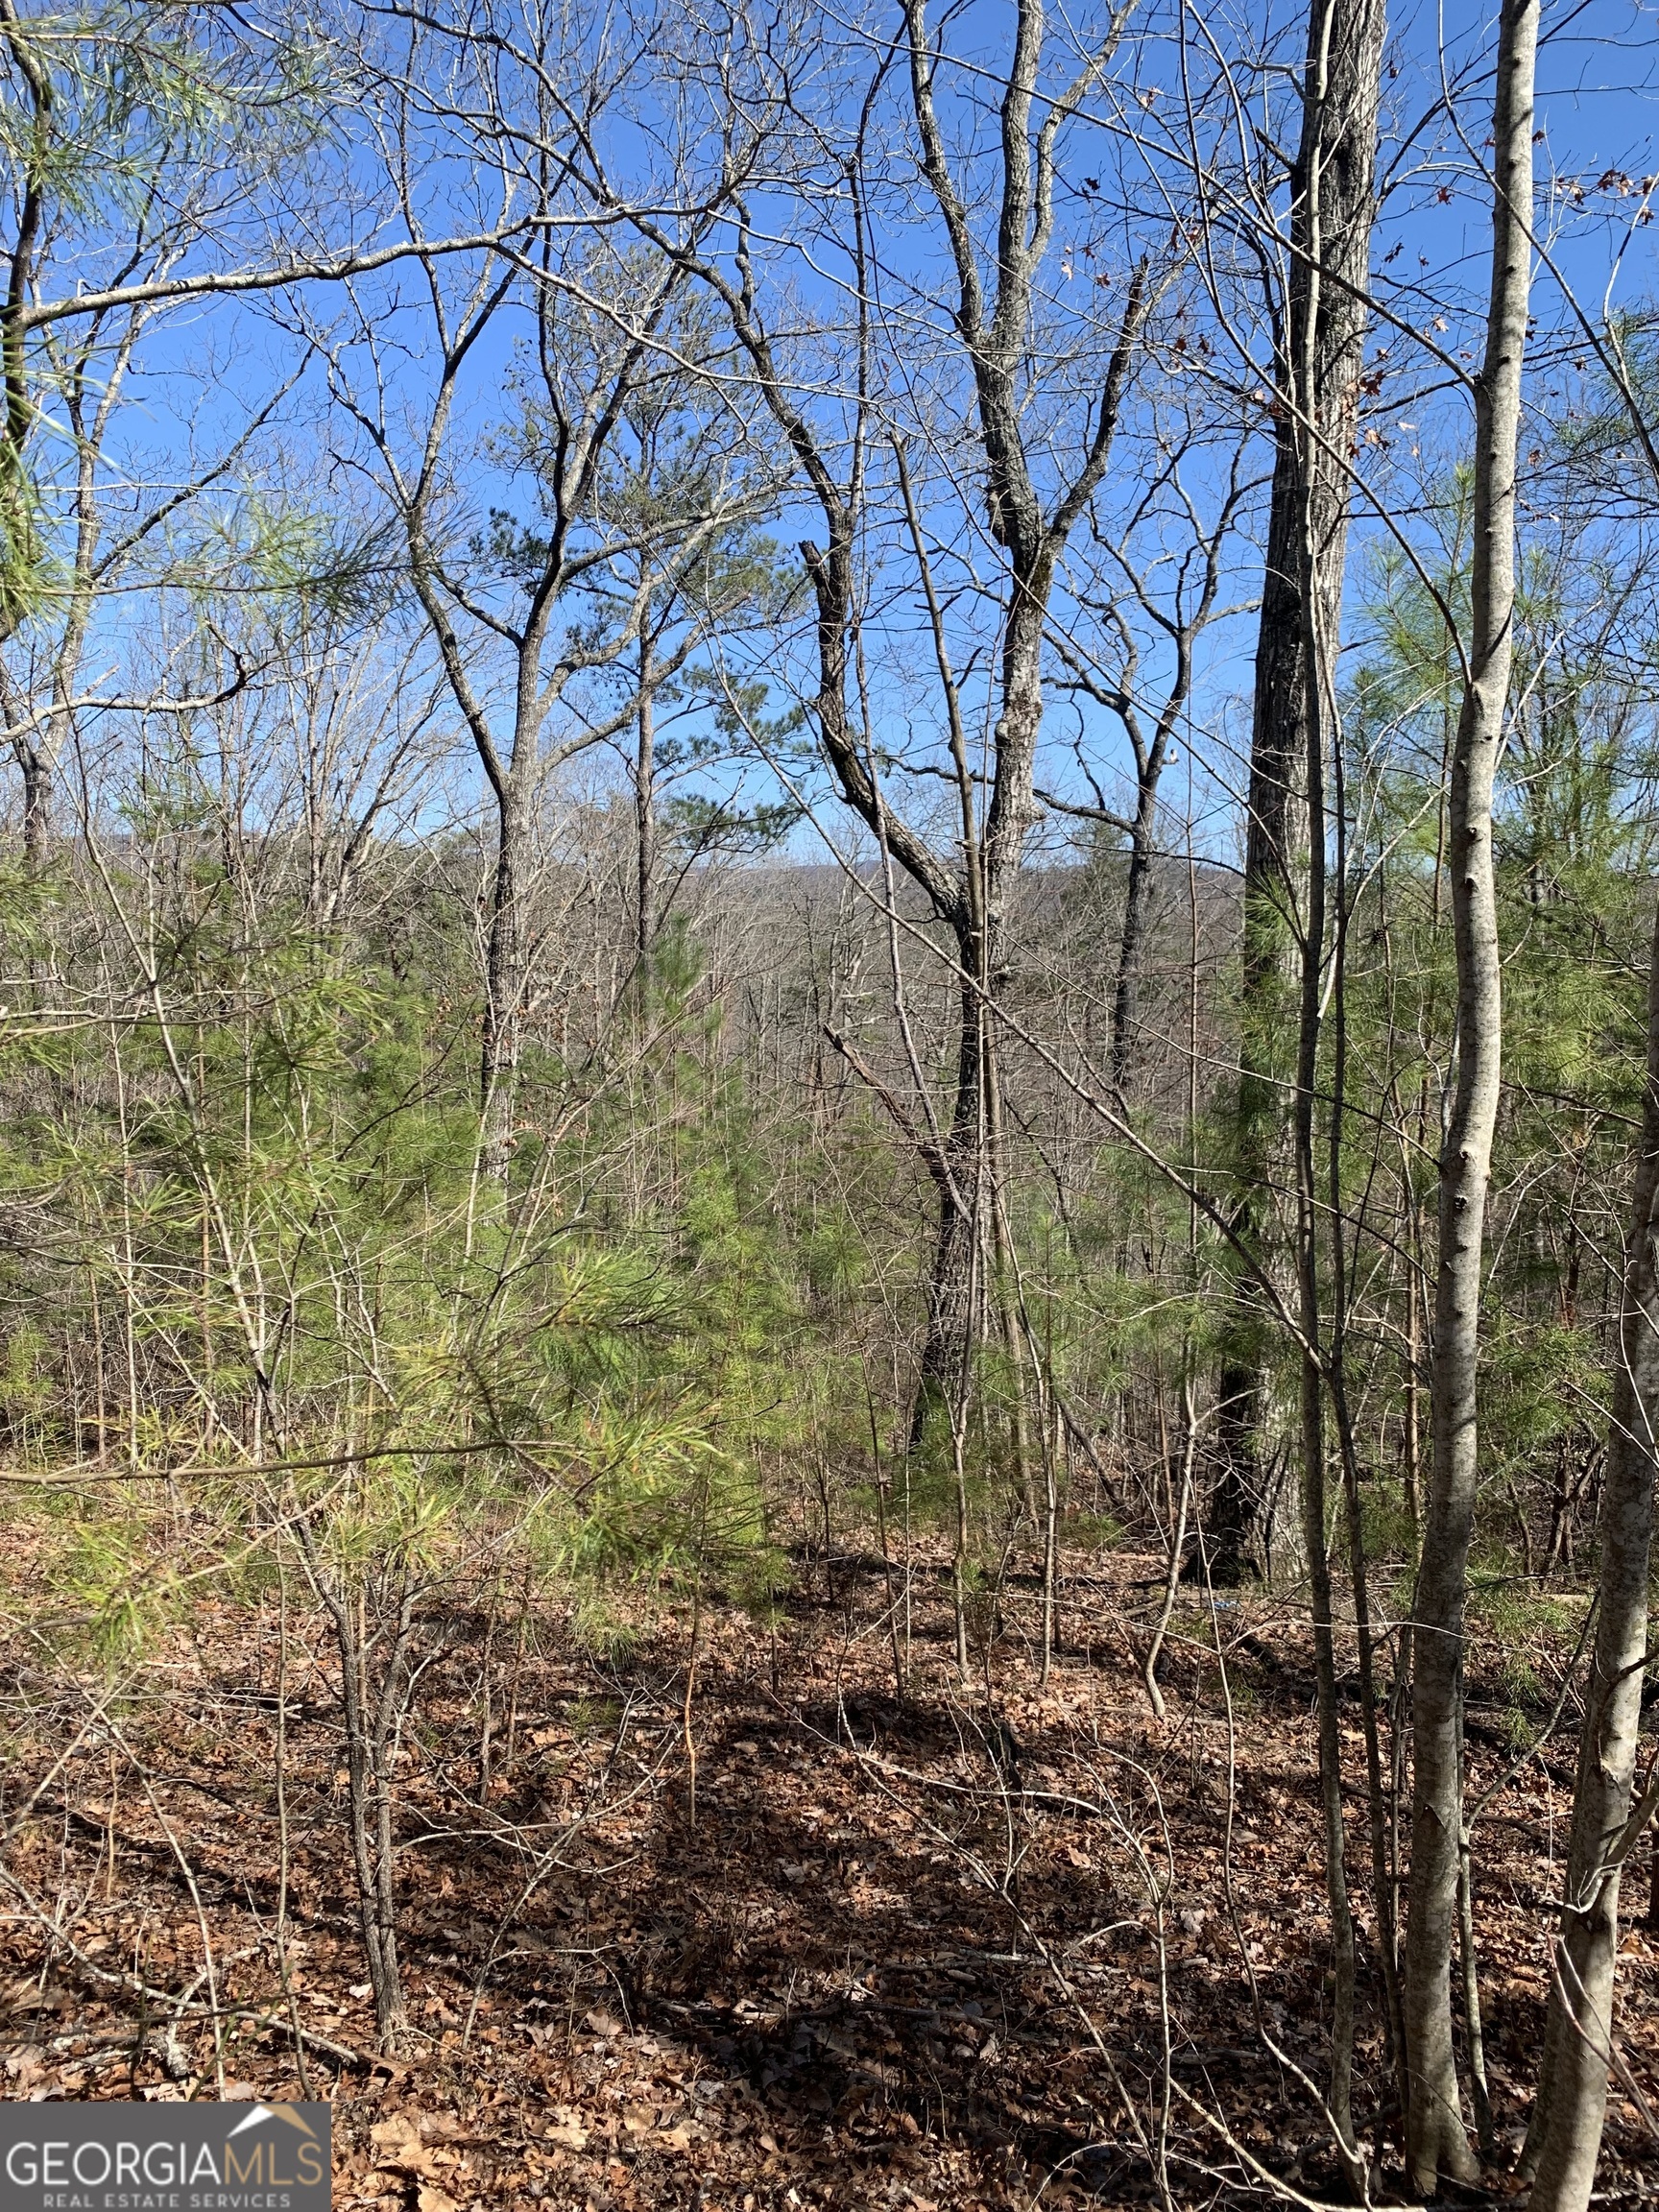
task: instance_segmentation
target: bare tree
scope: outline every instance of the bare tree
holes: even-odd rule
[[[534,833],[538,802],[557,769],[637,721],[639,703],[632,692],[600,713],[579,710],[572,694],[578,681],[626,669],[643,636],[652,640],[639,674],[648,692],[669,681],[708,637],[706,623],[688,620],[666,644],[658,629],[663,606],[694,606],[721,537],[765,511],[773,496],[732,412],[674,486],[629,487],[619,453],[632,419],[661,398],[666,365],[681,380],[713,374],[704,330],[687,309],[687,273],[672,257],[616,253],[591,231],[556,252],[548,235],[533,261],[495,251],[477,257],[448,289],[436,258],[422,267],[437,367],[423,426],[406,449],[400,400],[388,379],[373,309],[363,301],[350,335],[317,332],[338,401],[365,436],[371,466],[406,542],[409,580],[492,797],[496,830],[487,908],[480,1086],[485,1170],[497,1181],[506,1173],[533,952]],[[484,430],[466,420],[467,375],[512,311],[528,315],[531,336],[509,377],[506,424]],[[456,449],[469,437],[533,505],[528,518],[499,507],[482,516],[458,488],[466,468]],[[496,180],[504,223],[517,180],[505,164]],[[421,220],[411,193],[404,204],[412,231]],[[625,564],[632,579],[624,595],[613,589]],[[593,621],[596,591],[607,618]]]
[[[1069,540],[1105,476],[1152,290],[1144,267],[1135,271],[1107,341],[1092,310],[1051,391],[1044,388],[1048,356],[1032,341],[1041,273],[1054,258],[1054,202],[1060,136],[1110,64],[1122,17],[1083,44],[1072,70],[1054,90],[1040,87],[1047,26],[1041,0],[1022,0],[998,93],[999,147],[986,202],[960,188],[934,93],[945,61],[920,0],[910,0],[901,40],[878,59],[856,124],[841,137],[828,121],[818,145],[849,217],[833,247],[849,270],[852,322],[832,409],[815,406],[813,381],[780,342],[749,216],[739,196],[731,260],[675,240],[641,208],[633,217],[659,251],[676,254],[723,301],[753,375],[826,522],[826,543],[801,547],[817,612],[809,712],[839,800],[925,897],[958,974],[958,1016],[944,1125],[922,1148],[940,1201],[914,1425],[918,1437],[929,1407],[951,1396],[998,1266],[980,1246],[998,1236],[994,1005],[1007,974],[1010,910],[1037,807],[1034,775],[1043,719],[1045,640]],[[974,458],[955,462],[951,498],[968,469],[984,489],[974,538],[994,556],[993,579],[940,589],[940,542],[911,451],[931,452],[938,434],[932,414],[900,406],[911,372],[904,355],[909,317],[889,315],[871,251],[867,161],[872,124],[897,52],[907,61],[912,143],[938,217],[950,270],[941,358],[972,392]],[[918,584],[949,765],[928,769],[950,787],[951,849],[943,850],[912,808],[895,803],[873,741],[866,659],[868,576],[860,567],[860,534],[871,520],[871,470],[876,456],[892,456],[895,503],[887,575]],[[987,684],[982,762],[969,729],[950,612],[958,595],[993,608],[997,631]],[[989,207],[994,245],[981,239],[980,204]],[[912,310],[934,319],[935,302],[921,294]]]
[[[1470,628],[1461,708],[1453,750],[1447,832],[1457,972],[1457,1076],[1439,1161],[1438,1249],[1432,1360],[1432,1457],[1414,1607],[1413,1800],[1404,2010],[1409,2079],[1407,2160],[1415,2186],[1431,2191],[1440,2173],[1467,2180],[1479,2170],[1461,2121],[1453,2040],[1450,1987],[1461,1821],[1461,1743],[1467,1560],[1474,1526],[1478,1451],[1477,1398],[1484,1219],[1499,1098],[1502,1006],[1493,840],[1492,788],[1507,704],[1514,644],[1516,471],[1531,271],[1532,133],[1538,0],[1506,0],[1501,14],[1497,66],[1491,286],[1484,357],[1474,386],[1476,431]]]
[[[987,1017],[1005,975],[1009,905],[1036,809],[1034,779],[1044,705],[1044,643],[1056,574],[1070,537],[1105,475],[1131,362],[1147,308],[1146,268],[1137,269],[1080,457],[1046,500],[1038,490],[1022,421],[1024,383],[1032,368],[1029,334],[1036,280],[1053,242],[1056,145],[1062,131],[1101,77],[1118,41],[1124,15],[1115,13],[1069,82],[1038,98],[1047,24],[1042,0],[1020,0],[1000,99],[1000,159],[992,202],[996,217],[995,280],[987,288],[973,214],[955,180],[933,93],[943,56],[928,28],[924,0],[904,0],[910,81],[923,171],[942,217],[955,276],[953,328],[972,373],[985,467],[987,527],[1005,559],[1005,607],[989,797],[974,839],[979,881],[957,910],[957,940],[965,986],[958,1078],[950,1138],[954,1201],[942,1211],[923,1362],[924,1384],[944,1379],[964,1338],[980,1158],[998,1117],[994,1070],[986,1069]],[[990,1170],[995,1190],[1002,1166],[993,1158]]]
[[[24,853],[37,863],[49,839],[58,766],[79,717],[107,697],[81,694],[82,659],[116,580],[131,588],[146,559],[156,583],[167,580],[168,537],[206,493],[232,484],[293,384],[289,376],[251,395],[228,377],[243,424],[189,452],[183,473],[151,488],[116,438],[134,369],[172,307],[261,299],[397,266],[418,252],[413,238],[334,248],[360,196],[334,159],[362,109],[349,20],[336,20],[302,40],[248,29],[230,11],[148,9],[130,0],[84,12],[31,12],[8,1],[0,10],[0,64],[12,112],[3,161],[12,204],[0,305],[0,711],[21,782]],[[517,210],[501,231],[420,241],[428,259],[526,233]]]
[[[250,209],[256,165],[280,162],[283,133],[272,119],[290,84],[281,60],[259,60],[234,35],[166,37],[133,10],[66,23],[23,15],[10,4],[0,7],[0,49],[22,109],[9,151],[14,206],[0,326],[5,394],[0,432],[0,704],[21,783],[23,854],[36,867],[47,854],[59,761],[87,700],[80,696],[82,662],[95,619],[115,579],[131,581],[142,556],[164,549],[165,534],[201,494],[233,475],[282,394],[247,407],[245,427],[208,463],[195,462],[183,480],[149,491],[109,448],[141,342],[159,319],[175,272],[201,243],[210,208],[222,224]],[[84,271],[102,262],[123,279],[94,301],[41,299],[65,261]],[[230,71],[241,63],[246,106],[232,118],[228,100]],[[112,193],[104,179],[123,171],[129,189]]]
[[[1287,265],[1276,330],[1275,455],[1253,693],[1243,890],[1244,927],[1236,1223],[1242,1238],[1266,1246],[1276,1241],[1270,1193],[1285,1163],[1286,1069],[1281,1039],[1293,999],[1294,946],[1309,925],[1303,912],[1308,817],[1306,783],[1316,676],[1307,662],[1311,620],[1334,646],[1340,634],[1354,439],[1365,336],[1381,71],[1385,21],[1383,0],[1311,0],[1302,90],[1301,138],[1291,173]],[[1269,1486],[1262,1454],[1273,1449],[1263,1316],[1248,1277],[1239,1277],[1236,1344],[1223,1358],[1218,1384],[1219,1476],[1209,1513],[1213,1574],[1236,1580],[1261,1538],[1257,1524]]]
[[[1159,850],[1161,784],[1191,700],[1197,647],[1209,628],[1249,610],[1238,605],[1217,606],[1232,539],[1253,487],[1243,474],[1244,447],[1236,448],[1213,516],[1206,517],[1182,470],[1199,442],[1199,424],[1190,419],[1182,435],[1159,434],[1159,461],[1117,531],[1108,534],[1096,516],[1091,529],[1107,557],[1101,590],[1079,589],[1079,610],[1102,621],[1108,636],[1101,648],[1090,654],[1076,626],[1054,646],[1068,673],[1055,680],[1054,689],[1108,709],[1129,745],[1135,795],[1129,813],[1112,807],[1079,733],[1071,749],[1094,798],[1084,805],[1044,788],[1038,794],[1045,804],[1070,818],[1092,821],[1127,840],[1122,906],[1110,981],[1108,1072],[1113,1094],[1122,1102],[1136,1054],[1136,1023]],[[1166,679],[1154,699],[1144,668],[1147,643],[1162,644],[1169,659]],[[1168,532],[1184,524],[1189,538],[1178,555],[1167,547]],[[1143,530],[1154,551],[1142,552],[1136,541]],[[1141,632],[1130,618],[1129,602],[1140,612]]]

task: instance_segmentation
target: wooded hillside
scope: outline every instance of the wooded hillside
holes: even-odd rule
[[[1200,17],[1180,7],[762,10],[0,5],[0,704],[11,765],[0,815],[0,1987],[10,2097],[331,2099],[338,2205],[765,2208],[1526,2202],[1537,2212],[1651,2198],[1659,2129],[1659,1767],[1648,1659],[1659,1350],[1659,618],[1650,548],[1659,487],[1646,19],[1613,6],[1389,21],[1379,0]]]

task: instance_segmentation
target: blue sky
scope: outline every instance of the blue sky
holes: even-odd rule
[[[1486,193],[1481,176],[1495,26],[1489,12],[1418,7],[1394,24],[1383,156],[1388,184],[1373,255],[1382,298],[1472,363],[1486,283]],[[1540,69],[1539,224],[1559,217],[1559,265],[1598,306],[1613,255],[1623,254],[1619,298],[1633,305],[1653,292],[1653,228],[1629,228],[1643,180],[1653,171],[1659,32],[1650,10],[1620,0],[1549,10]],[[938,464],[923,501],[942,569],[957,585],[964,697],[978,706],[994,656],[995,564],[984,541],[960,363],[922,342],[946,271],[936,214],[918,186],[905,184],[901,147],[883,203],[893,289],[913,288],[895,312],[916,317],[917,347],[894,353],[897,366],[921,377],[905,404],[936,409]],[[224,304],[180,311],[150,340],[123,434],[133,471],[177,481],[188,445],[209,452],[297,362],[293,343],[263,308]],[[1469,402],[1396,335],[1371,421],[1380,442],[1365,457],[1375,493],[1411,530],[1429,526],[1435,483],[1467,445]],[[872,572],[874,702],[879,741],[894,751],[933,749],[939,726],[914,587],[892,509]],[[1206,637],[1185,741],[1199,755],[1200,838],[1220,857],[1230,839],[1254,622],[1243,612]],[[1135,229],[1135,160],[1119,139],[1080,128],[1076,145],[1063,153],[1054,312],[1076,319],[1092,209],[1078,182],[1113,157],[1121,193],[1115,217],[1100,220],[1101,270],[1155,226]],[[314,373],[281,410],[280,451],[266,454],[284,497],[320,506],[344,497],[363,516],[373,508],[363,482],[343,461],[353,442],[325,406]],[[505,414],[504,371],[526,319],[508,316],[470,363],[454,448],[476,512],[497,503],[530,517],[528,486],[510,482],[484,442]],[[416,315],[393,310],[417,291],[406,276],[373,286],[395,370],[395,397],[416,420],[431,379]],[[822,239],[800,235],[800,207],[777,193],[770,204],[798,233],[775,265],[811,312],[836,313],[838,262]],[[1137,60],[1121,63],[1155,114],[1174,97],[1175,16],[1168,13]],[[1119,467],[1101,496],[1104,528],[1133,505],[1154,449],[1145,421],[1125,426]],[[1215,36],[1241,49],[1280,35],[1287,57],[1299,46],[1295,10],[1213,14]],[[810,637],[803,624],[789,639],[743,639],[736,655],[787,672],[778,703],[810,683]],[[984,0],[951,24],[952,52],[996,62],[1010,20],[1006,7]],[[1067,745],[1077,718],[1056,698],[1043,780],[1081,795]],[[1354,545],[1350,636],[1360,635],[1373,529],[1360,498]],[[1231,551],[1224,602],[1252,596],[1261,554],[1248,527]],[[1122,745],[1098,716],[1087,734],[1094,767],[1121,797]],[[1194,462],[1189,488],[1213,516],[1226,459],[1222,443]],[[967,71],[942,95],[952,131],[970,132],[976,80]],[[782,515],[775,533],[785,548],[822,529],[808,502]],[[435,229],[467,220],[471,211],[445,202],[445,172],[427,180]],[[1165,674],[1156,630],[1146,630],[1141,682],[1154,704]],[[1541,346],[1562,321],[1560,301],[1543,275],[1536,295]],[[1121,267],[1101,297],[1104,331],[1120,298]],[[1274,91],[1284,130],[1293,127],[1288,75]],[[762,771],[744,778],[754,797],[776,797]],[[1265,439],[1256,438],[1245,473],[1265,468]],[[926,805],[930,785],[912,779],[907,804]],[[323,323],[344,303],[319,296],[314,312]],[[474,781],[459,745],[461,803]],[[1440,107],[1443,55],[1454,108]],[[893,130],[902,125],[902,99],[889,106]]]

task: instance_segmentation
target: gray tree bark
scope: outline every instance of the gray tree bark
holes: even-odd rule
[[[1363,359],[1382,58],[1386,25],[1385,0],[1313,0],[1310,16],[1300,142],[1291,174],[1290,261],[1279,351],[1274,469],[1255,672],[1243,895],[1242,1041],[1236,1115],[1236,1227],[1258,1247],[1273,1238],[1271,1186],[1285,1179],[1286,1069],[1279,1039],[1288,1031],[1295,1001],[1295,944],[1302,918],[1310,702],[1308,582],[1320,635],[1339,635],[1350,495],[1349,463]],[[1260,1545],[1271,1382],[1262,1346],[1270,1330],[1252,1282],[1243,1277],[1237,1286],[1238,1318],[1220,1367],[1217,1416],[1219,1469],[1207,1529],[1214,1579],[1238,1580]]]
[[[1431,2195],[1440,2173],[1467,2181],[1479,2171],[1462,2121],[1453,2043],[1451,1978],[1461,1826],[1461,1753],[1466,1571],[1474,1520],[1477,1466],[1477,1383],[1484,1217],[1500,1083],[1502,1003],[1492,833],[1493,779],[1510,682],[1515,591],[1515,470],[1529,294],[1533,95],[1540,0],[1503,0],[1498,49],[1491,283],[1484,359],[1475,382],[1476,435],[1471,610],[1464,691],[1452,758],[1448,840],[1457,977],[1457,1080],[1439,1164],[1438,1250],[1431,1380],[1432,1457],[1415,1602],[1414,1771],[1404,2012],[1408,2070],[1407,2165],[1413,2185]]]
[[[1330,569],[1332,539],[1346,542],[1346,474],[1351,423],[1334,425],[1343,441],[1334,453],[1322,416],[1317,337],[1330,274],[1324,266],[1327,186],[1322,140],[1318,132],[1301,182],[1309,267],[1304,310],[1294,336],[1302,349],[1288,361],[1292,440],[1297,449],[1298,532],[1291,553],[1299,584],[1295,606],[1301,628],[1299,668],[1306,854],[1293,1123],[1297,1207],[1295,1244],[1299,1323],[1303,1342],[1300,1378],[1303,1530],[1311,1599],[1327,1897],[1331,1922],[1334,1982],[1328,2109],[1351,2186],[1361,2200],[1367,2193],[1366,2162],[1354,2134],[1351,2098],[1356,1990],[1355,1933],[1347,1875],[1333,1595],[1328,1547],[1324,1404],[1326,1382],[1320,1349],[1325,1325],[1319,1264],[1321,1204],[1314,1154],[1327,953],[1327,757],[1340,764],[1335,711],[1341,568]],[[1303,98],[1317,116],[1331,97],[1333,5],[1311,26]],[[1344,950],[1340,926],[1332,956],[1339,960]],[[1334,1123],[1332,1145],[1340,1143],[1339,1123]],[[1334,1343],[1341,1326],[1339,1311],[1331,1334]]]
[[[1599,1622],[1580,1747],[1563,1909],[1548,2005],[1544,2055],[1522,2171],[1535,2173],[1528,2212],[1581,2212],[1590,2202],[1605,2115],[1623,1863],[1654,1807],[1647,1801],[1632,1809],[1647,1638],[1656,1475],[1655,1423],[1659,1418],[1659,929],[1656,924],[1648,984],[1646,1100],[1627,1251],[1599,1534]]]

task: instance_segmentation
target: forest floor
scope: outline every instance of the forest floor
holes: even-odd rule
[[[413,2028],[396,2060],[381,2060],[354,1911],[333,1670],[321,1623],[291,1615],[278,1692],[276,1602],[201,1604],[125,1677],[51,1661],[17,1629],[4,1651],[3,2091],[12,2098],[324,2097],[333,2100],[337,2206],[621,2208],[969,2207],[1342,2199],[1317,2099],[1330,1997],[1310,1654],[1293,1600],[1182,1592],[1154,1719],[1139,1674],[1160,1562],[1121,1550],[1069,1557],[1058,1655],[1041,1682],[1033,1586],[1011,1584],[975,1690],[956,1684],[948,1587],[935,1562],[914,1574],[905,1695],[898,1695],[880,1560],[816,1561],[772,1631],[715,1602],[704,1606],[689,1709],[686,1622],[655,1615],[625,1661],[583,1647],[563,1610],[459,1605],[426,1623],[422,1674],[398,1769],[399,1935]],[[1549,1909],[1565,1838],[1571,1751],[1553,1743],[1511,1776],[1477,1828],[1479,1952],[1501,2170],[1519,2144],[1541,2030]],[[1621,1984],[1626,2076],[1611,2104],[1601,2200],[1653,2197],[1654,2143],[1640,2104],[1659,2111],[1659,1938],[1646,1930],[1647,1857],[1628,1889]],[[1350,1864],[1365,1959],[1357,2116],[1370,2127],[1386,2085],[1374,1977],[1358,1704],[1349,1726]],[[1512,1766],[1505,1698],[1475,1674],[1468,1738],[1477,1790]],[[17,1599],[34,1573],[26,1523],[0,1533],[0,1569]]]

